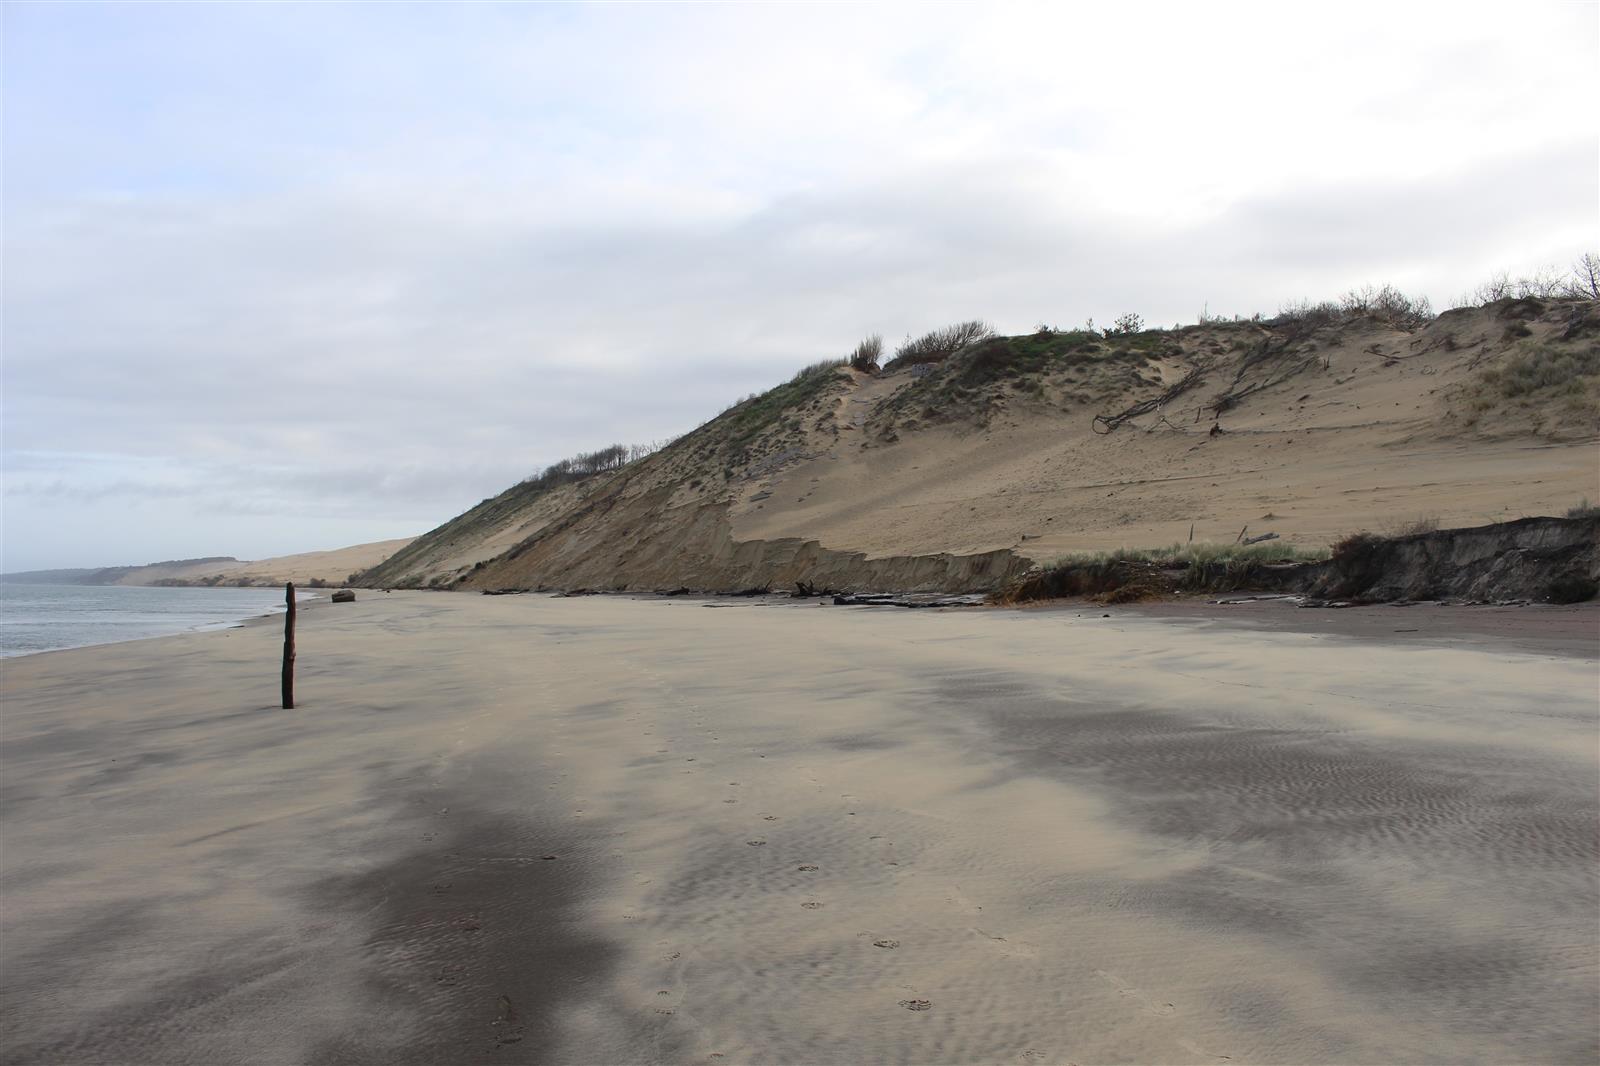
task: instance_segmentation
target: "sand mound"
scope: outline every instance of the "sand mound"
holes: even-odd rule
[[[1112,336],[1072,331],[985,340],[944,359],[872,374],[824,365],[730,409],[655,455],[552,492],[514,488],[430,533],[361,578],[368,584],[470,588],[730,589],[807,580],[842,588],[983,590],[1066,552],[1236,539],[1241,532],[1276,532],[1288,546],[1323,547],[1361,530],[1391,531],[1417,522],[1457,528],[1563,511],[1594,491],[1600,469],[1594,446],[1600,413],[1600,366],[1594,359],[1598,305],[1571,301],[1509,300],[1446,313],[1419,325],[1368,317],[1287,316],[1270,322],[1231,322]]]

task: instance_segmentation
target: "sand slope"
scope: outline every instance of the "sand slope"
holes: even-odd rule
[[[1600,310],[1589,304],[1507,302],[1443,315],[1414,331],[1363,318],[1307,332],[1261,323],[1222,323],[1120,339],[1070,334],[1010,339],[992,366],[967,353],[937,368],[904,368],[875,376],[844,370],[787,384],[732,409],[653,456],[556,498],[518,498],[516,489],[428,535],[363,579],[380,585],[722,590],[808,578],[858,588],[984,589],[1017,567],[967,559],[1008,552],[1019,567],[1073,550],[1163,546],[1187,540],[1232,542],[1242,532],[1277,532],[1286,544],[1322,547],[1356,530],[1395,531],[1422,519],[1452,528],[1566,511],[1600,486],[1600,375],[1590,373],[1530,394],[1504,395],[1484,377],[1539,352],[1582,361],[1600,338]],[[1093,419],[1155,397],[1193,373],[1194,388],[1106,433]],[[953,558],[930,572],[905,560],[942,554]]]
[[[891,612],[810,606],[393,593],[303,613],[300,710],[275,708],[277,633],[271,626],[29,657],[6,664],[2,792],[5,1061],[432,1063],[801,1062],[1590,1062],[1600,1052],[1597,852],[1596,611],[1589,607],[1527,613],[1588,638],[1549,645],[1453,647],[1447,608],[1316,613],[1323,630],[1256,632],[1114,612]],[[1400,644],[1329,634],[1351,617]]]

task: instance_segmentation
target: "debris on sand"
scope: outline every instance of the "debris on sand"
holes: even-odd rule
[[[986,598],[980,595],[952,596],[906,594],[838,594],[833,597],[834,606],[888,606],[914,609],[982,606]]]

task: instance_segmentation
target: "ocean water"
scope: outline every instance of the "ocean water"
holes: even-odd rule
[[[283,612],[285,606],[282,588],[187,588],[0,584],[0,657],[5,657],[224,627],[260,615]]]

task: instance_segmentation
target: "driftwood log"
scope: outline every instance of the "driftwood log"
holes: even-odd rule
[[[1090,426],[1095,433],[1103,435],[1110,434],[1121,424],[1133,418],[1162,408],[1176,397],[1202,383],[1209,367],[1209,363],[1201,363],[1193,368],[1181,379],[1158,396],[1139,402],[1114,415],[1095,415]]]
[[[841,606],[888,606],[914,609],[981,606],[981,600],[970,597],[962,598],[920,598],[888,594],[835,594],[832,603]]]

